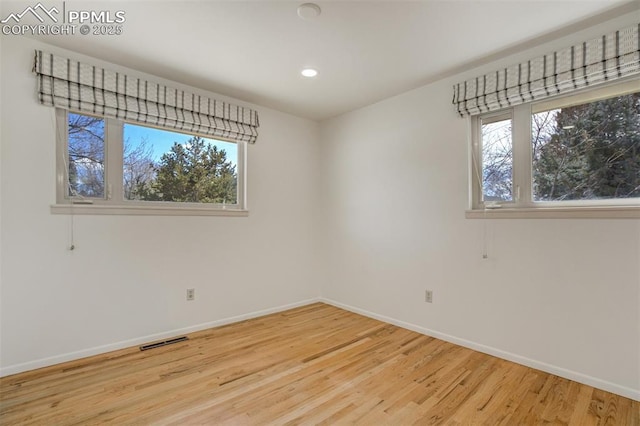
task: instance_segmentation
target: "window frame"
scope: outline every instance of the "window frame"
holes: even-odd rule
[[[592,89],[581,90],[571,94],[533,102],[525,103],[501,110],[469,117],[468,122],[470,138],[470,185],[469,205],[465,216],[469,218],[640,218],[640,197],[619,199],[548,201],[534,201],[533,196],[533,149],[531,141],[532,111],[542,105],[564,107],[569,105],[591,102],[610,96],[620,96],[638,91],[639,78],[633,78]],[[513,176],[513,201],[495,201],[483,202],[482,171],[483,162],[482,153],[482,125],[483,119],[510,115],[512,120]]]
[[[50,207],[53,214],[110,214],[121,215],[218,216],[247,216],[246,180],[247,142],[218,139],[214,139],[232,143],[237,144],[237,202],[233,204],[224,204],[158,201],[128,200],[124,198],[123,167],[123,131],[125,123],[143,127],[154,128],[175,133],[174,129],[150,126],[146,124],[109,118],[78,111],[56,108],[56,203]],[[68,195],[68,113],[94,116],[104,120],[104,162],[104,197],[99,198],[72,197]],[[213,139],[206,135],[189,134],[189,136],[199,136],[209,139]]]

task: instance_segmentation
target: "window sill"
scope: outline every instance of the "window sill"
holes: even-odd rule
[[[167,206],[111,205],[105,205],[93,204],[89,205],[81,204],[55,204],[50,207],[52,214],[94,215],[134,215],[157,216],[225,216],[246,217],[250,214],[248,210],[231,208],[226,209],[220,208],[183,206],[179,207]]]
[[[525,208],[506,208],[479,210],[467,210],[464,216],[468,219],[482,219],[486,218],[493,219],[640,219],[640,206],[591,206],[589,207],[547,207]]]

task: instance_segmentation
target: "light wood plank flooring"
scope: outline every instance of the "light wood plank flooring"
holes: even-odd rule
[[[0,379],[0,424],[5,425],[141,424],[206,425],[289,425],[298,424],[425,425],[438,424],[533,425],[546,423],[580,425],[640,425],[640,403],[609,393],[323,304],[318,303],[263,317],[192,334],[188,341],[143,352],[131,348]]]

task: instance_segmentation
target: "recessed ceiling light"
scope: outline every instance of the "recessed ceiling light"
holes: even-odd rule
[[[300,18],[307,20],[311,20],[317,18],[321,13],[321,8],[317,4],[311,3],[306,3],[301,5],[297,9],[297,13]]]
[[[302,70],[301,73],[304,77],[309,77],[309,78],[317,76],[318,72],[318,71],[312,68],[306,68]]]

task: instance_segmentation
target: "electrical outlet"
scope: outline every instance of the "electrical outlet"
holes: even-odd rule
[[[187,289],[186,296],[186,300],[189,301],[195,300],[195,289],[191,288],[192,289]]]
[[[425,293],[425,302],[430,303],[434,302],[433,301],[433,294],[432,290],[426,290]]]

